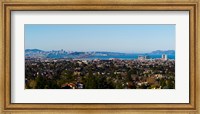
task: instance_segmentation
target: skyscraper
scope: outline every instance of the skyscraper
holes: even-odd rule
[[[162,60],[167,60],[167,55],[165,54],[162,55]]]

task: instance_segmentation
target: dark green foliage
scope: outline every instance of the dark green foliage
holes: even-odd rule
[[[89,71],[89,75],[87,77],[86,75],[85,84],[85,88],[88,89],[96,89],[98,86],[98,82],[95,76],[92,75],[92,71]]]

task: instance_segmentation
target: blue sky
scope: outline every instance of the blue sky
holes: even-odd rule
[[[25,24],[25,49],[39,49],[48,51],[49,50],[58,50],[63,49],[67,51],[104,51],[119,52],[134,53],[138,53],[149,52],[157,50],[175,50],[175,25],[141,25],[129,24],[125,25],[121,24],[95,24],[97,25],[91,24],[65,24],[61,25],[51,24]]]

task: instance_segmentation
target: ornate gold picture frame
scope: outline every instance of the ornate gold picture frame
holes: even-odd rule
[[[200,100],[199,99],[199,78],[199,51],[199,33],[200,31],[198,27],[199,25],[199,8],[200,2],[197,0],[187,0],[181,1],[177,0],[173,1],[167,0],[153,0],[149,1],[145,0],[140,1],[138,0],[133,1],[129,0],[125,1],[121,0],[101,1],[97,0],[91,1],[78,1],[62,0],[54,2],[53,0],[40,0],[40,3],[33,0],[23,1],[25,0],[3,0],[1,3],[1,37],[0,47],[1,51],[1,72],[0,70],[1,89],[0,93],[1,99],[1,105],[0,107],[1,113],[9,114],[20,113],[25,113],[29,112],[36,113],[66,113],[64,112],[73,113],[114,113],[154,113],[158,111],[157,113],[162,113],[164,112],[185,114],[198,113],[200,108],[199,105]],[[189,33],[190,41],[190,72],[189,83],[190,81],[189,103],[171,103],[167,104],[159,103],[145,103],[137,104],[139,103],[111,104],[99,104],[95,103],[91,104],[59,104],[61,103],[52,104],[42,103],[44,104],[30,103],[16,103],[18,104],[11,103],[11,65],[12,67],[11,60],[11,11],[189,11],[189,25],[190,35]]]

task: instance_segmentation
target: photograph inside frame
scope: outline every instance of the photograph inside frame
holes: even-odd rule
[[[175,24],[24,24],[25,45],[25,89],[175,89],[175,45],[176,33]]]

